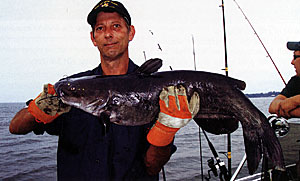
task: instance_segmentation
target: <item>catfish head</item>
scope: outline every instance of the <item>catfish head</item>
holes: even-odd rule
[[[66,78],[61,80],[55,84],[55,90],[58,95],[58,96],[62,101],[64,103],[73,106],[77,108],[85,107],[87,112],[88,112],[96,116],[100,116],[101,112],[103,112],[102,109],[107,103],[109,99],[109,90],[96,88],[95,87],[101,86],[91,82],[93,78],[94,79],[98,77],[96,76],[82,76],[84,77],[76,78]]]

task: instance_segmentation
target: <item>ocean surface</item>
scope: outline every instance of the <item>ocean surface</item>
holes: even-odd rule
[[[25,103],[0,103],[0,180],[6,181],[40,180],[46,181],[56,180],[56,153],[58,137],[46,134],[42,135],[35,135],[32,133],[25,135],[13,135],[9,133],[9,125],[10,121],[19,110],[24,107]],[[166,180],[172,181],[179,180],[201,180],[201,171],[199,129],[195,122],[191,121],[188,125],[180,130],[176,135],[175,143],[177,150],[168,163],[164,166]],[[231,134],[232,146],[232,175],[245,154],[241,125],[238,130]],[[227,136],[221,135],[214,135],[207,133],[210,140],[218,153],[221,160],[225,162],[227,167],[227,158],[222,152],[227,152]],[[201,131],[202,159],[204,177],[207,177],[209,168],[207,162],[213,155],[202,132]],[[267,116],[269,116],[268,111],[269,104],[273,98],[252,98],[251,101]],[[245,164],[238,178],[248,174],[247,165]],[[211,180],[220,180],[211,173]],[[163,177],[161,171],[160,176],[161,181]]]

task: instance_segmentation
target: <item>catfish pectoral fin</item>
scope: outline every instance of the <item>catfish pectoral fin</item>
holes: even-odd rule
[[[150,75],[150,74],[155,72],[158,71],[159,67],[160,69],[162,65],[162,60],[158,58],[153,58],[155,59],[150,59],[148,60],[138,68],[137,72],[140,73],[141,73],[145,74]]]

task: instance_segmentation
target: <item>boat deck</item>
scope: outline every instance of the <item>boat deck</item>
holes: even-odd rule
[[[290,128],[289,132],[286,136],[279,138],[283,151],[285,162],[286,166],[287,165],[295,164],[300,158],[299,159],[300,145],[300,124],[294,123],[289,123]]]
[[[300,163],[300,124],[298,123],[289,123],[290,130],[289,131],[287,135],[283,137],[279,137],[279,139],[283,152],[285,163],[287,170],[289,179],[292,180],[299,180],[300,176],[299,178],[300,169],[298,168],[297,167],[297,162],[299,162]]]

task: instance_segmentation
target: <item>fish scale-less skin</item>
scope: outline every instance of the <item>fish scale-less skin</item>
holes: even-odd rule
[[[238,85],[232,84],[235,83],[243,84],[243,82],[236,80],[220,76],[218,77],[232,81],[223,85],[213,84],[214,80],[210,80],[210,73],[190,71],[173,71],[171,72],[162,72],[154,73],[151,75],[136,75],[112,76],[104,77],[94,76],[86,78],[65,79],[64,81],[60,81],[60,85],[64,82],[65,83],[63,90],[58,88],[62,99],[64,103],[72,105],[98,116],[104,111],[107,113],[110,111],[119,112],[118,120],[112,119],[111,122],[117,122],[124,125],[138,125],[145,124],[154,119],[153,114],[149,115],[149,111],[155,112],[155,114],[159,112],[158,100],[158,96],[163,87],[171,85],[183,85],[187,90],[188,100],[194,91],[196,91],[200,94],[202,104],[200,104],[200,111],[198,115],[202,116],[210,114],[212,110],[216,110],[213,112],[224,112],[227,116],[229,112],[229,106],[219,106],[223,101],[223,95],[226,95],[226,92],[222,92],[221,97],[218,94],[219,90],[227,87],[234,90]],[[144,120],[139,119],[139,116],[135,116],[134,114],[144,115]],[[59,83],[55,85],[59,88]],[[137,109],[140,113],[135,113]],[[93,89],[93,93],[89,91]],[[97,108],[101,106],[101,110]],[[78,99],[78,102],[73,98]],[[126,112],[120,111],[120,109],[125,111]],[[93,109],[90,107],[96,107]]]
[[[239,80],[227,77],[223,75],[213,73],[197,71],[168,71],[166,72],[157,72],[150,75],[146,74],[138,73],[116,76],[90,76],[79,78],[61,80],[55,84],[56,91],[64,103],[79,108],[96,116],[104,114],[109,117],[111,122],[118,124],[132,126],[145,124],[156,120],[159,112],[159,94],[163,88],[172,85],[183,85],[186,89],[188,101],[196,90],[200,97],[200,109],[194,118],[197,124],[207,131],[214,134],[221,134],[230,133],[237,130],[239,120],[242,125],[249,172],[251,175],[256,170],[261,159],[262,152],[268,155],[275,165],[283,168],[283,157],[280,144],[266,118],[241,91],[245,88],[245,83]]]
[[[240,114],[236,114],[236,118],[242,123],[243,130],[245,149],[247,156],[248,169],[250,174],[253,174],[256,170],[260,161],[262,154],[263,153],[272,160],[273,164],[279,166],[280,168],[284,168],[284,161],[280,144],[276,137],[275,133],[268,122],[268,121],[264,114],[256,108],[253,104],[247,97],[243,96],[243,92],[236,92],[236,97],[239,97],[239,99],[233,99],[235,101],[232,107],[235,111],[240,111]],[[250,159],[255,158],[257,159]]]

